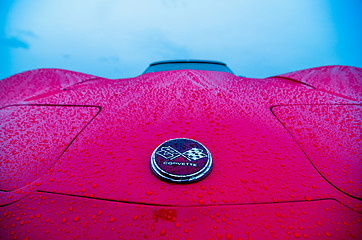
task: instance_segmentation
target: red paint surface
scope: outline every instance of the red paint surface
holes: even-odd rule
[[[273,110],[287,128],[296,138],[312,162],[324,177],[343,192],[358,198],[362,199],[362,125],[362,118],[361,105],[306,105],[302,106],[290,106],[276,107]]]
[[[337,90],[333,93],[283,78],[253,79],[242,78],[226,73],[186,70],[145,74],[135,78],[115,80],[97,79],[61,88],[52,93],[42,89],[41,83],[45,79],[39,75],[36,86],[43,94],[30,98],[31,94],[13,101],[11,94],[5,102],[16,102],[28,104],[46,104],[99,106],[102,110],[81,132],[52,168],[35,181],[19,190],[0,194],[2,210],[0,235],[38,238],[103,237],[130,239],[150,238],[177,239],[217,239],[278,238],[348,238],[361,236],[360,219],[361,203],[357,198],[361,180],[358,169],[348,168],[349,176],[354,176],[351,182],[333,179],[334,173],[344,176],[343,172],[333,171],[331,164],[337,169],[344,163],[323,162],[325,152],[316,151],[309,153],[292,129],[297,128],[295,116],[310,116],[324,124],[324,108],[302,109],[291,105],[306,105],[361,104],[355,99],[360,85],[352,84],[348,87],[355,95]],[[183,185],[163,182],[151,173],[149,163],[152,152],[160,143],[173,138],[191,138],[203,144],[211,153],[214,164],[212,173],[200,182]],[[334,67],[310,70],[327,79],[332,70],[347,82],[361,82],[361,69]],[[335,121],[354,134],[358,134],[353,128],[358,121],[358,114],[350,114],[351,108],[337,114],[339,120],[351,116],[352,122]],[[327,134],[312,135],[310,141],[327,146],[334,129],[326,127]],[[271,110],[293,108],[293,115],[276,112],[279,120]],[[309,136],[311,132],[306,126],[301,134]],[[16,75],[5,82],[20,81]],[[56,70],[47,70],[59,80]],[[69,124],[76,124],[76,120],[67,117]],[[351,147],[345,152],[353,153],[355,147]],[[352,76],[343,71],[358,73]],[[318,159],[314,168],[312,159]],[[343,139],[348,146],[349,137]],[[361,164],[357,156],[357,168]],[[321,126],[316,121],[313,126]],[[26,80],[22,88],[27,87]]]
[[[49,106],[11,106],[0,109],[0,119],[1,125],[0,140],[1,144],[0,159],[0,190],[11,191],[15,190],[29,184],[40,177],[44,173],[48,171],[55,163],[71,142],[87,123],[95,116],[99,109],[94,107]]]
[[[362,91],[362,85],[361,83],[362,73],[360,68],[344,66],[325,66],[323,67],[313,68],[289,73],[281,75],[281,76],[290,78],[309,84],[322,91],[325,91],[338,96],[351,98],[352,100],[361,101],[362,99],[361,93]]]
[[[78,83],[97,78],[97,77],[91,75],[70,71],[58,69],[38,69],[17,74],[11,77],[1,80],[0,89],[0,105],[2,106],[21,103],[29,99],[35,99],[55,94],[68,86]]]
[[[71,197],[40,193],[36,193],[30,198],[1,209],[0,216],[2,236],[23,239],[27,237],[35,239],[130,239],[220,239],[283,239],[287,238],[294,239],[358,239],[361,234],[361,223],[360,214],[345,207],[336,201],[330,200],[307,202],[264,204],[233,206],[191,207],[187,208],[177,207],[166,208],[159,206],[150,206],[109,202],[92,199],[82,199]],[[166,211],[173,212],[175,220],[164,219],[156,214]]]

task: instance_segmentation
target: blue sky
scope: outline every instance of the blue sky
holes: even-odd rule
[[[150,62],[171,59],[206,59],[226,62],[235,74],[250,77],[266,77],[302,69],[326,65],[345,65],[362,67],[362,19],[359,15],[362,10],[362,0],[292,0],[256,0],[252,1],[234,0],[215,1],[210,0],[53,0],[0,0],[0,79],[25,71],[40,68],[59,68],[82,72],[108,78],[120,78],[133,77],[142,73]]]

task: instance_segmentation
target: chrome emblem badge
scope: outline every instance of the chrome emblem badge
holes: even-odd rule
[[[183,138],[169,140],[163,143],[156,148],[152,154],[150,163],[152,172],[161,179],[169,182],[188,183],[201,180],[207,176],[212,170],[212,158],[210,153],[205,146],[195,140]]]

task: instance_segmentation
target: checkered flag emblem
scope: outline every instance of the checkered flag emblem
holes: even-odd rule
[[[181,153],[175,149],[169,146],[167,147],[163,147],[155,153],[158,155],[166,159],[172,160],[180,156],[182,156],[188,160],[191,161],[196,161],[207,156],[203,151],[202,149],[194,148],[193,148],[182,153]]]
[[[193,148],[189,150],[184,152],[184,153],[181,154],[189,160],[191,160],[195,161],[199,159],[203,158],[207,156],[208,155],[204,154],[202,150],[197,148]]]

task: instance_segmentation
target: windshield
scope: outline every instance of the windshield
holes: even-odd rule
[[[211,61],[166,61],[162,62],[157,62],[153,63],[148,67],[144,73],[148,73],[164,71],[181,70],[189,69],[190,70],[198,70],[215,71],[233,73],[225,64],[221,62]]]

